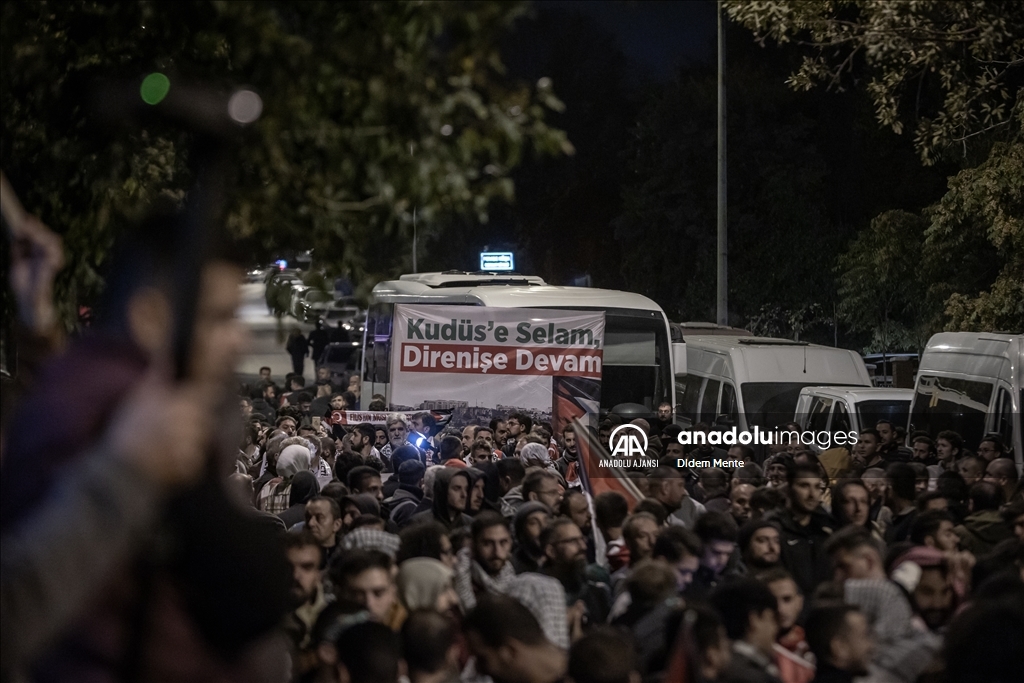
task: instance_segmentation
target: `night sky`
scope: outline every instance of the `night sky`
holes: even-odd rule
[[[658,2],[629,0],[552,0],[542,5],[586,14],[616,37],[623,51],[640,77],[663,80],[671,76],[675,67],[684,61],[711,61],[715,56],[716,22],[714,0],[691,0]]]

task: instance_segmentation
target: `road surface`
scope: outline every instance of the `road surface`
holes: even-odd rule
[[[289,315],[279,319],[270,313],[265,301],[265,285],[261,283],[242,284],[242,302],[238,310],[238,317],[249,330],[249,347],[243,356],[236,371],[241,381],[253,381],[258,375],[260,367],[267,366],[271,367],[272,378],[280,387],[286,374],[292,372],[292,362],[284,347],[287,335],[293,327],[299,327],[305,334],[314,327],[309,323],[301,323]],[[303,376],[311,383],[314,373],[313,360],[306,358]]]

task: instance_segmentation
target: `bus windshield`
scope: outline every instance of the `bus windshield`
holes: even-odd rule
[[[641,404],[653,412],[661,401],[670,399],[667,392],[671,380],[670,355],[664,320],[656,311],[630,311],[608,310],[606,314],[606,325],[601,394],[601,407],[603,412],[623,403]]]

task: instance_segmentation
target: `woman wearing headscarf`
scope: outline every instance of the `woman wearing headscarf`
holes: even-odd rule
[[[438,560],[425,557],[414,557],[405,561],[400,565],[397,581],[399,597],[404,607],[409,611],[420,609],[429,609],[444,613],[449,613],[458,607],[459,599],[454,587],[454,571]]]
[[[306,503],[312,498],[319,494],[320,488],[315,475],[307,470],[295,474],[292,479],[289,497],[289,507],[278,515],[288,529],[305,520],[305,511]]]
[[[297,444],[287,446],[283,449],[277,463],[277,477],[269,481],[260,492],[257,507],[263,511],[279,514],[289,507],[290,491],[293,477],[300,472],[309,471],[311,463],[311,454],[308,448]]]

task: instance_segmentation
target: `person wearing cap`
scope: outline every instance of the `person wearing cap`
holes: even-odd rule
[[[749,522],[740,528],[738,534],[738,544],[744,564],[750,572],[760,572],[781,567],[780,529],[777,523],[771,520],[761,519]]]
[[[538,571],[544,556],[544,551],[540,543],[541,534],[552,518],[550,507],[538,501],[530,501],[522,505],[516,513],[513,522],[513,527],[515,546],[511,558],[513,566],[517,574]]]

